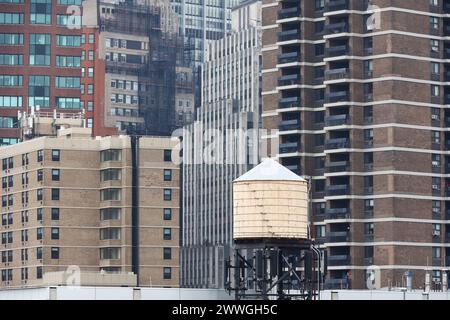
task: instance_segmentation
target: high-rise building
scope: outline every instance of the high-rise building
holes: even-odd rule
[[[81,111],[80,88],[81,64],[81,37],[80,29],[68,28],[69,23],[76,28],[80,26],[80,20],[69,21],[69,16],[66,11],[69,5],[81,5],[81,0],[9,0],[0,2],[0,64],[1,68],[0,83],[0,145],[7,145],[17,143],[20,139],[18,121],[18,111],[27,111],[33,106],[51,112],[55,109],[74,110]],[[87,112],[85,116],[92,117],[92,113]]]
[[[210,42],[205,52],[205,61],[202,76],[202,103],[197,115],[196,122],[185,128],[183,140],[183,192],[182,245],[181,258],[182,262],[181,285],[187,287],[201,287],[218,288],[223,287],[224,263],[232,243],[232,217],[231,182],[258,163],[258,130],[260,122],[260,83],[261,33],[260,25],[261,1],[249,1],[235,8],[232,14],[233,31],[223,39]]]
[[[67,128],[58,131],[58,135],[43,137],[0,148],[1,170],[1,208],[0,287],[34,286],[48,284],[78,284],[78,282],[64,282],[69,278],[78,279],[82,284],[127,285],[178,287],[179,280],[179,169],[171,160],[173,141],[167,137],[143,137],[139,139],[127,136],[91,138],[91,129],[83,127],[82,119],[72,118],[58,114],[57,119],[36,114],[31,123],[48,133],[55,122]]]
[[[342,288],[366,288],[367,269],[373,271],[382,287],[402,285],[407,271],[412,271],[416,288],[424,285],[426,269],[435,283],[440,283],[442,269],[450,264],[450,252],[447,244],[450,227],[448,220],[450,181],[448,177],[448,119],[449,89],[447,81],[449,42],[449,0],[391,1],[328,0],[312,1],[264,0],[263,5],[263,116],[265,128],[279,130],[278,138],[280,147],[271,153],[298,174],[312,176],[314,234],[316,241],[322,242],[328,253],[327,287]]]
[[[105,136],[129,131],[158,135],[170,135],[174,128],[181,125],[177,119],[184,119],[185,109],[174,105],[181,100],[193,100],[193,81],[177,82],[177,69],[187,65],[183,42],[175,23],[168,23],[177,19],[168,2],[153,0],[142,1],[134,0],[123,1],[115,0],[98,1],[94,0],[9,0],[0,2],[0,63],[2,71],[0,75],[0,146],[16,143],[21,139],[18,128],[18,111],[29,114],[34,110],[42,112],[82,113],[86,119],[86,126],[93,128],[94,135]],[[188,102],[187,113],[192,112]]]
[[[191,52],[190,55],[192,62],[191,66],[194,68],[194,77],[196,85],[195,91],[196,105],[201,105],[201,66],[206,61],[205,50],[209,41],[217,40],[223,38],[231,29],[231,9],[245,0],[206,0],[202,1],[184,0],[170,0],[173,8],[179,17],[179,24],[180,32],[184,37],[185,43]]]

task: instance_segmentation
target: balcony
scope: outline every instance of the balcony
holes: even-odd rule
[[[292,8],[287,8],[279,10],[278,13],[278,19],[285,19],[299,17],[301,14],[301,9],[298,7],[290,7]]]
[[[334,149],[338,149],[349,148],[350,146],[350,142],[348,138],[338,138],[334,139],[328,139],[325,144],[325,149],[329,149],[327,150]]]
[[[280,122],[278,126],[278,129],[281,131],[298,130],[300,129],[301,121],[298,119],[295,119],[291,120],[285,120]]]
[[[298,74],[291,74],[289,75],[285,75],[278,78],[278,86],[287,86],[296,85],[300,84],[300,75]]]
[[[343,172],[350,171],[350,162],[348,161],[341,161],[339,162],[332,162],[326,163],[325,170],[328,173]]]
[[[339,46],[333,46],[325,50],[326,56],[327,57],[331,57],[344,56],[348,54],[349,53],[348,46],[346,45],[341,45]]]
[[[347,101],[349,100],[349,92],[347,91],[339,91],[335,92],[331,92],[327,94],[326,95],[326,99],[327,103],[334,103],[338,102]]]
[[[351,241],[350,232],[344,231],[340,231],[342,232],[329,232],[327,236],[327,242],[333,243],[338,242],[349,242]]]
[[[345,184],[341,185],[331,185],[326,188],[326,195],[329,196],[333,196],[346,195],[349,193],[350,189],[349,185]]]
[[[348,23],[346,22],[339,22],[341,23],[337,23],[329,24],[325,26],[325,30],[327,34],[334,34],[348,32]]]
[[[279,101],[279,108],[285,109],[286,108],[300,108],[301,106],[301,98],[299,97],[291,97],[287,98],[281,98]]]
[[[350,212],[349,208],[328,208],[330,209],[326,209],[326,219],[330,220],[343,219],[349,219],[350,217]]]
[[[293,153],[299,152],[300,150],[300,143],[298,142],[289,142],[285,143],[281,143],[279,146],[279,148],[280,154]]]
[[[350,263],[350,256],[348,255],[329,255],[328,258],[328,265],[331,266],[340,266],[349,265]]]
[[[299,39],[301,34],[299,29],[293,29],[291,30],[283,31],[278,33],[278,40],[279,42],[295,40]]]
[[[289,53],[284,53],[279,55],[278,58],[278,63],[281,64],[292,63],[296,62],[300,62],[301,58],[300,52],[287,52]]]
[[[325,122],[326,126],[337,126],[344,125],[348,124],[349,120],[349,116],[346,114],[341,114],[339,115],[334,115],[326,117]]]
[[[349,77],[349,69],[347,68],[341,68],[337,69],[325,70],[325,80],[337,80],[347,78]]]
[[[331,279],[327,279],[325,282],[325,289],[331,290],[348,289],[349,287],[349,281],[345,278],[333,278]]]

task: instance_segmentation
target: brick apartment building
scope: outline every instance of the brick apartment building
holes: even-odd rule
[[[1,202],[0,287],[14,287],[56,284],[66,284],[63,277],[56,277],[74,266],[81,269],[83,284],[99,283],[105,285],[100,273],[110,277],[116,285],[126,285],[177,287],[179,282],[179,169],[171,162],[171,152],[174,142],[164,137],[143,137],[137,140],[128,136],[91,138],[91,129],[74,126],[78,119],[71,119],[72,127],[59,131],[58,136],[38,138],[0,149],[1,169]],[[129,279],[130,273],[136,275],[134,279]]]
[[[450,96],[449,78],[450,38],[450,0],[399,1],[395,0],[319,0],[313,1],[263,0],[263,120],[265,128],[280,130],[267,138],[280,140],[279,150],[272,150],[272,155],[279,157],[280,162],[299,174],[312,176],[314,236],[328,251],[328,288],[365,288],[366,270],[373,264],[381,269],[381,287],[405,284],[405,272],[413,271],[415,288],[424,286],[426,269],[438,285],[444,268],[450,266],[450,170],[450,136],[448,128]]]
[[[174,127],[181,125],[185,118],[191,119],[194,107],[192,71],[179,61],[184,61],[182,39],[174,32],[164,27],[164,20],[172,20],[170,8],[147,2],[131,1],[61,0],[8,0],[0,2],[0,113],[0,145],[14,144],[21,141],[18,111],[30,114],[33,109],[47,112],[82,113],[86,120],[86,126],[92,128],[95,136],[105,136],[133,130],[156,135],[170,135]]]

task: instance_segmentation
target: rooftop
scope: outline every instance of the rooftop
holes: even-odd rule
[[[246,173],[235,180],[235,182],[244,181],[266,180],[279,181],[306,181],[305,179],[299,176],[288,169],[272,158],[268,158],[252,169]]]

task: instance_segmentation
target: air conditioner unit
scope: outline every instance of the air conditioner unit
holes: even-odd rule
[[[432,166],[437,167],[441,166],[440,165],[440,162],[438,161],[432,161]]]
[[[432,116],[431,114],[431,119],[434,120],[439,120],[439,115],[433,114]]]
[[[440,236],[441,233],[440,230],[433,230],[432,233],[433,236]]]
[[[440,213],[440,208],[432,208],[432,212],[435,213]]]
[[[435,190],[440,190],[438,185],[432,185],[432,189]]]

